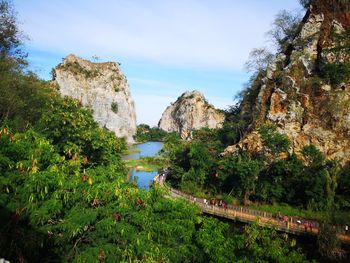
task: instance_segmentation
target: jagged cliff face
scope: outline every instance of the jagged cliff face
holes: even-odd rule
[[[176,132],[180,134],[183,139],[189,139],[191,135],[191,130],[198,129],[204,127],[213,128],[217,128],[221,127],[224,121],[224,114],[215,108],[205,100],[203,94],[197,91],[183,93],[172,105],[168,106],[163,113],[158,125],[160,129],[162,129],[168,132]]]
[[[337,54],[331,49],[336,46],[334,33],[343,33],[350,25],[350,6],[348,1],[336,0],[315,0],[303,20],[298,34],[285,52],[281,53],[268,68],[264,77],[256,80],[259,90],[255,106],[255,118],[248,133],[239,143],[239,147],[255,152],[263,149],[259,134],[256,129],[260,124],[269,123],[275,123],[278,127],[279,132],[287,134],[292,143],[292,150],[298,154],[305,145],[313,144],[323,152],[330,159],[339,159],[343,163],[350,161],[350,75],[343,83],[332,85],[320,77],[320,63],[349,62],[350,58],[346,53]],[[236,145],[226,150],[233,151],[238,147]]]
[[[79,58],[74,55],[70,55],[65,58],[63,62],[54,69],[54,82],[57,84],[60,94],[72,97],[80,101],[83,106],[93,109],[93,116],[95,120],[101,127],[105,127],[115,133],[119,137],[125,137],[128,143],[133,143],[133,136],[136,132],[136,116],[134,102],[131,96],[126,79],[117,64],[113,62],[99,63],[95,63]]]

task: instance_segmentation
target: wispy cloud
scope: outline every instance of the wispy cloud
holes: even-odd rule
[[[24,30],[32,37],[32,47],[63,53],[77,53],[87,57],[96,54],[104,58],[109,58],[115,56],[125,56],[135,58],[144,59],[166,65],[180,65],[184,67],[226,68],[241,68],[251,48],[264,43],[264,33],[268,28],[273,18],[272,13],[286,6],[295,6],[295,0],[275,1],[228,1],[182,0],[172,1],[150,0],[118,1],[106,0],[97,2],[92,0],[58,1],[59,0],[42,1],[38,0],[26,1],[16,0],[22,18]]]
[[[264,32],[268,30],[275,14],[281,9],[295,9],[298,5],[298,0],[251,0],[247,1],[217,0],[98,0],[52,0],[48,1],[38,0],[13,0],[19,15],[23,31],[29,35],[31,40],[28,44],[33,69],[44,78],[49,78],[50,69],[58,64],[63,56],[73,53],[88,59],[96,54],[103,61],[109,60],[122,62],[122,69],[126,73],[136,105],[138,121],[156,125],[166,107],[185,91],[199,89],[214,106],[223,109],[232,104],[234,96],[248,77],[243,71],[243,65],[251,49],[265,44]]]

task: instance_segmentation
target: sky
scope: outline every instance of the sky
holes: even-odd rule
[[[46,80],[51,79],[50,71],[68,55],[72,53],[87,60],[97,56],[99,62],[114,61],[121,63],[121,69],[127,78],[135,104],[138,124],[145,123],[156,126],[166,107],[185,91],[196,90],[202,91],[208,101],[218,108],[224,109],[233,104],[235,96],[242,90],[244,83],[248,82],[249,76],[244,67],[251,49],[268,45],[265,32],[269,30],[276,14],[283,9],[291,11],[302,10],[297,0],[135,0],[12,0],[18,15],[20,27],[29,39],[24,42],[30,64],[30,69]]]

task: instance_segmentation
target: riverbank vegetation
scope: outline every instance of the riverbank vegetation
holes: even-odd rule
[[[304,147],[298,155],[291,151],[291,143],[286,135],[279,133],[275,124],[265,124],[254,128],[262,142],[261,151],[254,154],[237,147],[233,153],[224,152],[226,147],[239,142],[246,132],[252,130],[251,126],[257,118],[257,114],[255,104],[262,78],[266,75],[267,66],[275,56],[266,50],[260,52],[256,51],[252,53],[247,65],[254,73],[246,88],[238,97],[238,103],[230,107],[225,113],[226,118],[222,128],[217,130],[203,129],[193,132],[193,139],[190,143],[178,140],[164,140],[170,162],[171,174],[169,181],[172,185],[186,192],[206,196],[223,196],[229,200],[231,195],[233,200],[246,205],[255,204],[262,204],[261,208],[275,207],[275,210],[282,209],[287,213],[299,213],[300,216],[305,215],[304,211],[308,211],[308,217],[322,219],[344,224],[350,222],[350,202],[349,164],[342,165],[336,160],[326,160],[324,154],[311,144]],[[273,27],[269,32],[270,40],[276,44],[277,50],[282,51],[287,48],[299,29],[300,16],[281,11],[276,17]],[[342,32],[332,32],[336,45],[328,51],[333,52],[335,57],[349,55],[349,29]],[[325,68],[322,60],[318,70],[315,74],[328,83],[334,85],[345,81],[348,76],[344,71],[335,82],[329,77],[339,77],[331,73],[339,65],[329,62]],[[302,6],[308,6],[310,1],[301,1]]]
[[[238,262],[306,262],[305,256],[295,246],[293,239],[287,239],[273,231],[263,229],[255,225],[247,227],[243,232],[230,229],[228,225],[215,219],[201,216],[197,207],[183,200],[165,198],[165,191],[155,186],[150,191],[142,190],[125,182],[126,168],[121,158],[121,154],[126,148],[125,140],[118,138],[112,133],[98,126],[92,117],[91,111],[82,108],[79,102],[66,97],[62,98],[51,84],[41,80],[34,74],[27,71],[25,57],[21,52],[22,39],[17,27],[15,13],[9,1],[1,0],[0,5],[0,144],[0,246],[1,256],[12,262]],[[202,170],[201,161],[192,161],[196,169]],[[191,152],[191,156],[198,156],[199,147]],[[203,180],[205,176],[206,167],[203,171]]]
[[[161,129],[160,129],[157,127],[150,127],[149,125],[145,124],[139,124],[137,127],[137,131],[135,136],[134,137],[135,141],[139,143],[150,141],[159,141],[159,142],[163,141],[165,137],[167,134],[168,133]]]
[[[263,124],[253,121],[258,119],[255,102],[261,85],[261,80],[266,74],[266,67],[271,59],[271,55],[267,52],[254,52],[249,63],[256,71],[246,88],[241,94],[239,103],[229,108],[226,112],[226,118],[223,128],[215,130],[204,128],[193,132],[193,140],[189,142],[174,138],[165,139],[165,147],[170,163],[170,171],[167,182],[172,186],[192,195],[209,198],[215,198],[219,197],[229,202],[238,203],[265,211],[317,220],[324,223],[324,229],[331,228],[333,224],[338,224],[344,232],[344,226],[350,224],[350,164],[341,163],[336,160],[327,160],[324,154],[313,144],[306,145],[300,152],[294,153],[291,148],[291,143],[287,136],[279,132],[277,126],[271,123]],[[285,50],[296,33],[298,21],[285,13],[281,13],[275,26],[283,26],[286,32],[278,31],[282,28],[274,28],[271,34],[275,38],[278,50]],[[314,78],[321,78],[332,86],[336,86],[349,79],[348,65],[330,62],[325,66],[322,61]],[[231,152],[225,151],[226,147],[240,141],[246,133],[254,130],[262,142],[261,149],[253,153],[238,146]],[[343,33],[338,33],[333,37],[342,39],[341,46],[336,46],[330,50],[336,55],[349,55],[348,43],[350,34],[346,29]],[[321,251],[327,247],[320,245],[321,253],[332,257],[331,253]],[[334,74],[337,69],[339,74]]]
[[[144,171],[148,172],[161,170],[162,168],[167,166],[166,158],[165,160],[162,156],[158,156],[154,157],[143,157],[138,159],[134,159],[124,160],[127,168],[134,168],[139,171]]]

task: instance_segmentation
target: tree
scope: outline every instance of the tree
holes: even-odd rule
[[[299,3],[305,8],[309,8],[311,3],[311,0],[299,0]]]
[[[167,132],[157,127],[152,127],[152,129],[149,125],[145,124],[139,124],[137,127],[137,131],[135,137],[134,135],[134,139],[138,142],[153,141],[163,141],[165,138],[167,134]]]
[[[256,188],[256,184],[258,180],[259,173],[262,168],[262,165],[259,161],[251,159],[249,156],[244,155],[234,156],[234,155],[225,158],[220,166],[220,177],[223,185],[230,193],[233,192],[243,199],[244,204],[248,204],[250,195],[254,193]]]
[[[318,149],[317,149],[315,145],[311,144],[303,147],[302,152],[302,153],[308,165],[314,168],[319,169],[323,164],[325,160],[325,157],[323,153]]]
[[[295,249],[296,241],[290,238],[286,235],[279,235],[274,229],[270,229],[259,227],[257,223],[255,223],[249,226],[246,226],[243,236],[244,238],[240,240],[236,254],[240,254],[244,262],[280,262],[297,263],[308,262],[305,257],[301,252],[300,249]]]
[[[268,65],[273,61],[274,56],[272,52],[268,51],[266,47],[262,47],[264,48],[255,48],[249,53],[249,57],[247,62],[245,64],[245,68],[246,68],[248,72],[260,72],[266,70]]]
[[[264,144],[270,152],[274,155],[278,155],[279,153],[288,151],[291,145],[291,143],[287,135],[279,133],[275,124],[266,124],[259,127],[258,130],[261,136],[262,140]]]
[[[287,162],[284,160],[277,160],[272,163],[260,172],[259,179],[257,189],[257,194],[262,200],[267,201],[272,203],[279,202],[286,193],[284,187],[283,182],[285,178]]]
[[[324,155],[313,145],[309,145],[304,147],[302,151],[304,159],[306,160],[306,165],[304,171],[305,176],[303,180],[304,182],[304,188],[306,200],[305,201],[307,206],[312,209],[317,210],[324,210],[329,211],[333,208],[335,192],[337,185],[337,179],[339,172],[339,168],[338,164],[334,161],[327,161]]]
[[[336,192],[337,204],[338,205],[340,209],[348,210],[349,212],[350,208],[350,164],[347,164],[340,173],[339,175]]]
[[[23,58],[24,55],[21,49],[22,42],[24,37],[21,31],[19,30],[15,12],[12,5],[12,2],[8,0],[1,0],[0,3],[0,59],[9,58],[9,57],[18,58]]]
[[[324,222],[321,226],[317,241],[319,253],[324,257],[333,261],[334,260],[340,260],[345,256],[345,252],[341,247],[341,245],[339,240],[337,236],[336,230],[330,223],[326,222]]]
[[[236,259],[235,261],[234,253],[231,253],[235,250],[234,243],[232,237],[228,233],[228,225],[216,220],[212,218],[205,218],[196,236],[196,240],[201,248],[203,249],[205,257],[200,261],[211,262],[230,262],[239,261]]]
[[[276,47],[278,51],[282,51],[286,46],[286,45],[290,43],[297,34],[301,18],[299,14],[292,13],[285,10],[281,10],[276,16],[273,22],[271,30],[266,33],[270,40]]]

